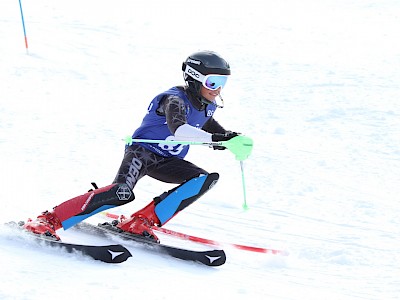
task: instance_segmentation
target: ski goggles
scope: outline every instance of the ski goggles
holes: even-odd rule
[[[190,76],[198,81],[200,81],[204,87],[210,90],[216,90],[221,87],[223,89],[228,79],[228,75],[224,75],[214,74],[204,75],[200,73],[196,70],[187,65],[184,72]]]
[[[202,85],[206,88],[210,90],[216,90],[221,87],[223,89],[227,81],[228,77],[227,75],[210,74],[205,76],[202,82]]]

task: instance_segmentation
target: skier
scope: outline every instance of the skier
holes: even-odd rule
[[[229,63],[216,53],[211,51],[202,51],[191,54],[181,66],[186,86],[176,86],[156,96],[151,102],[140,126],[132,135],[132,139],[155,140],[165,140],[165,143],[140,142],[127,143],[125,153],[119,170],[112,184],[99,189],[95,189],[60,204],[51,211],[45,211],[34,220],[29,219],[24,225],[25,229],[37,234],[43,234],[60,241],[56,231],[61,228],[67,229],[89,217],[101,211],[128,203],[134,199],[133,189],[140,178],[146,175],[164,182],[178,184],[175,188],[156,197],[144,208],[132,214],[129,218],[121,217],[117,226],[119,230],[153,239],[158,242],[158,238],[152,230],[152,226],[162,226],[179,212],[194,202],[214,185],[218,181],[219,173],[209,173],[203,169],[184,159],[189,149],[189,145],[171,143],[171,141],[214,142],[227,141],[239,135],[238,133],[225,130],[213,117],[214,113],[218,107],[224,107],[221,92],[227,81],[228,77],[231,73]],[[225,150],[225,146],[212,146],[217,150]],[[220,99],[218,105],[216,97]]]

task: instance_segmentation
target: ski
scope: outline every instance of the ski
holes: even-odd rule
[[[224,251],[219,249],[204,251],[198,251],[175,247],[163,244],[142,236],[135,235],[122,231],[111,223],[107,222],[96,225],[84,222],[82,222],[74,226],[75,229],[89,233],[105,236],[115,236],[127,241],[133,241],[133,242],[145,245],[147,249],[149,249],[159,253],[183,260],[197,262],[209,266],[222,266],[226,261],[226,256]]]
[[[38,242],[47,246],[57,247],[66,251],[69,253],[75,253],[77,252],[97,260],[107,263],[121,263],[125,261],[132,256],[128,249],[123,246],[118,244],[110,245],[96,246],[98,245],[91,245],[77,244],[67,243],[42,235],[31,233],[23,229],[22,224],[13,221],[6,224],[8,226],[19,230],[30,237],[32,237]]]

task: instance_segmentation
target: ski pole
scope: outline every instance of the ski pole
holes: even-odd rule
[[[126,137],[125,140],[126,145],[130,145],[134,142],[141,143],[156,143],[170,145],[175,145],[179,144],[184,145],[195,145],[218,146],[222,146],[230,150],[234,154],[236,159],[241,161],[247,159],[251,153],[253,145],[253,141],[251,138],[241,135],[237,135],[239,136],[234,137],[227,141],[211,142],[184,141],[166,140],[139,139],[133,138],[130,136]]]
[[[244,210],[248,210],[248,207],[246,197],[246,189],[244,173],[244,165],[243,161],[240,161],[241,172],[242,182],[243,196],[244,202],[242,206]]]
[[[29,54],[28,49],[28,44],[26,32],[24,18],[23,13],[21,0],[19,0],[20,11],[21,15],[22,23],[24,35],[25,45],[27,54]]]
[[[253,144],[252,139],[244,136],[239,135],[227,141],[213,142],[207,142],[185,141],[163,140],[139,139],[135,139],[130,136],[126,137],[125,140],[126,145],[130,145],[134,142],[141,143],[150,143],[169,144],[176,145],[174,144],[191,145],[199,145],[218,146],[222,146],[227,148],[235,155],[236,159],[240,161],[243,194],[244,202],[242,206],[244,210],[249,209],[247,203],[246,195],[246,191],[243,162],[250,154],[252,150]]]
[[[221,243],[214,240],[193,236],[161,227],[153,226],[152,229],[178,238],[208,245],[221,246],[224,244],[240,250],[261,253],[266,253],[278,255],[288,255],[287,251],[268,248],[264,248],[244,245],[237,244],[231,243]],[[114,219],[119,219],[119,215],[114,214],[102,211],[101,214],[109,218]]]
[[[134,142],[139,143],[156,143],[170,145],[179,145],[177,144],[186,145],[195,145],[216,146],[223,146],[223,142],[207,142],[187,141],[182,141],[168,140],[138,139],[134,139],[128,136],[124,139],[126,144],[126,145],[130,145]]]

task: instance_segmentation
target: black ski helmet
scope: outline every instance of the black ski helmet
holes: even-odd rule
[[[188,57],[182,66],[182,71],[185,71],[187,65],[204,75],[212,74],[227,75],[231,74],[229,63],[225,60],[218,54],[214,52],[210,51],[202,51],[194,53]],[[192,78],[196,79],[195,77],[191,76]]]
[[[196,76],[196,72],[192,72],[191,69],[193,69],[203,75],[215,74],[224,75],[231,75],[230,67],[229,63],[218,54],[212,51],[199,51],[201,52],[196,52],[190,55],[182,65],[182,70],[184,73],[184,78],[190,90],[198,95],[200,94],[201,83]]]

